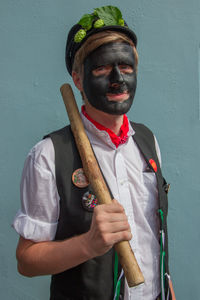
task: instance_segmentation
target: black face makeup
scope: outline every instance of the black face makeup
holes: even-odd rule
[[[126,43],[110,43],[100,46],[87,56],[84,62],[84,71],[83,86],[85,94],[90,104],[97,109],[110,114],[117,115],[121,115],[127,113],[131,106],[134,98],[137,83],[137,79],[135,69],[135,60],[132,47]]]

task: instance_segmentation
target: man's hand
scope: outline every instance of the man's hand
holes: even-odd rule
[[[85,235],[85,239],[84,239],[86,250],[87,248],[88,253],[94,257],[102,255],[108,251],[115,243],[125,240],[127,241],[132,238],[130,227],[123,207],[115,200],[110,204],[105,204],[95,207],[92,221],[90,229]]]

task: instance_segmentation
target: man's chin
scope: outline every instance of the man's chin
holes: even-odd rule
[[[127,113],[130,109],[132,105],[133,101],[133,99],[129,99],[131,98],[128,99],[121,102],[117,101],[110,101],[108,100],[100,105],[95,106],[95,108],[109,114],[114,115],[122,115]]]

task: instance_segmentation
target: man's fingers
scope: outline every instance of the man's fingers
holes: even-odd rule
[[[125,231],[129,231],[130,233],[130,227],[127,221],[124,221],[120,222],[104,223],[100,224],[99,228],[102,233],[109,232],[109,233],[113,233]]]
[[[125,214],[121,213],[104,213],[102,214],[97,214],[96,217],[96,221],[97,223],[101,223],[102,221],[102,223],[109,222],[107,223],[120,222],[128,222],[127,216]]]
[[[87,235],[88,241],[88,245],[90,249],[94,254],[94,256],[98,256],[103,254],[109,250],[113,245],[121,241],[127,241],[131,240],[132,236],[131,231],[126,214],[122,205],[115,200],[110,204],[105,204],[99,205],[95,207],[91,226],[89,231]]]
[[[108,234],[106,237],[108,245],[113,245],[121,241],[128,241],[132,239],[132,235],[130,231],[120,231],[122,232],[111,233],[113,234]]]

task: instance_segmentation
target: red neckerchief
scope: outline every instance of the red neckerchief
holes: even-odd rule
[[[111,130],[108,128],[107,128],[94,120],[87,114],[85,110],[85,106],[83,106],[82,105],[81,110],[83,114],[91,123],[95,125],[97,129],[105,131],[108,133],[111,139],[111,140],[116,147],[117,148],[120,144],[124,144],[127,140],[128,138],[129,124],[127,116],[124,113],[123,119],[123,123],[120,129],[120,135],[118,136]]]

